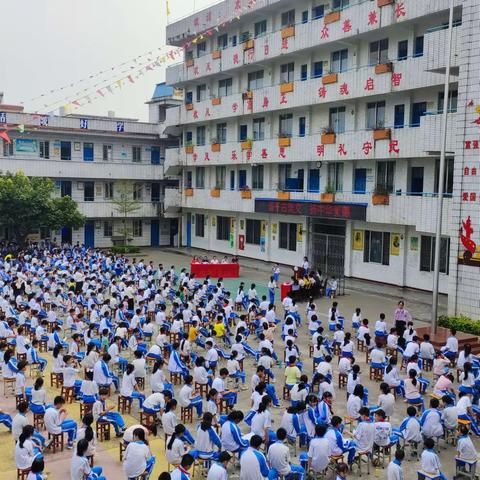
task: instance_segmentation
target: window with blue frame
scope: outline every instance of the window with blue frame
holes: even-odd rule
[[[317,5],[319,6],[314,6],[312,9],[312,20],[316,20],[324,17],[324,5]]]
[[[69,141],[61,141],[61,149],[60,147],[61,153],[61,160],[71,160],[71,142]]]
[[[232,170],[230,172],[230,189],[231,191],[235,190],[235,172],[236,171]]]
[[[299,117],[299,121],[298,134],[300,137],[304,137],[306,133],[306,118],[304,117]]]
[[[419,127],[421,122],[421,117],[425,116],[427,109],[427,103],[425,102],[417,102],[412,105],[411,122],[411,127]]]
[[[313,68],[312,77],[315,78],[322,77],[323,73],[323,61],[317,61],[313,63]]]
[[[94,159],[94,144],[92,143],[84,143],[83,146],[83,157],[84,161],[93,161]]]
[[[305,65],[301,65],[301,73],[300,77],[301,81],[306,81],[308,77],[308,65],[304,64]]]
[[[318,168],[314,168],[316,169],[309,169],[308,187],[308,192],[317,193],[321,192],[320,191],[320,172]]]
[[[238,186],[240,190],[246,187],[247,185],[247,171],[245,170],[239,170],[238,175]]]
[[[403,40],[398,42],[398,49],[397,58],[399,61],[406,60],[408,57],[408,40]]]
[[[415,38],[415,44],[414,53],[414,57],[419,57],[423,56],[424,52],[424,37],[423,35]]]
[[[303,11],[302,14],[302,23],[308,23],[308,11]]]
[[[405,105],[403,104],[398,104],[400,105],[395,105],[394,110],[394,128],[398,129],[399,128],[404,128],[405,122]]]
[[[160,147],[156,146],[152,146],[151,149],[151,164],[154,165],[160,165]]]
[[[240,125],[239,128],[239,141],[244,141],[247,139],[248,131],[248,126],[246,125]]]
[[[331,72],[337,73],[345,71],[348,67],[348,49],[343,49],[338,51],[332,52],[331,59]]]

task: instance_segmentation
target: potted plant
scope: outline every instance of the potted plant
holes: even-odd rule
[[[219,139],[213,138],[211,141],[211,151],[214,152],[220,152],[221,150],[221,146],[218,140]]]
[[[192,141],[187,141],[185,145],[185,153],[188,154],[193,154],[194,150],[194,146]]]
[[[221,103],[221,97],[213,97],[211,102],[213,106],[220,105]]]
[[[373,137],[374,141],[385,140],[390,140],[391,136],[391,129],[387,128],[386,129],[383,121],[378,121],[374,129],[373,133]]]
[[[241,141],[241,149],[242,151],[246,150],[250,150],[252,147],[252,139],[248,138],[247,138]]]
[[[279,133],[278,138],[278,146],[281,147],[290,147],[291,143],[291,135],[284,133]]]
[[[243,48],[244,50],[248,50],[254,48],[255,42],[254,44],[254,39],[250,38],[250,33],[249,35],[244,37],[243,42]]]
[[[295,36],[295,26],[293,25],[289,25],[291,26],[284,27],[281,31],[281,38],[284,39],[289,38]]]
[[[324,192],[322,193],[321,194],[321,201],[325,203],[333,203],[335,200],[335,188],[329,183],[328,183],[325,188]]]
[[[193,188],[185,188],[185,196],[188,197],[192,197],[194,192]]]
[[[338,73],[330,71],[328,74],[322,76],[322,84],[324,85],[333,84],[338,82]]]
[[[377,0],[377,5],[379,8],[384,7],[388,5],[394,4],[394,1],[396,0]]]
[[[246,90],[242,95],[242,99],[245,100],[253,99],[253,91],[249,90]]]
[[[186,102],[185,107],[187,111],[193,110],[194,106],[193,108],[193,103],[189,102],[191,103],[187,103]]]
[[[340,20],[341,16],[341,11],[338,9],[331,9],[324,17],[324,24],[326,25],[337,22]]]
[[[327,126],[322,129],[321,142],[323,145],[334,144],[336,143],[336,134],[332,126]]]
[[[221,186],[217,185],[211,190],[211,197],[217,198],[220,197],[220,187]]]
[[[393,63],[389,61],[388,61],[384,63],[380,63],[376,65],[375,66],[375,74],[380,74],[389,73],[393,72]]]
[[[389,205],[389,193],[387,189],[385,187],[377,185],[374,190],[372,196],[372,204],[375,205]]]
[[[187,58],[185,62],[187,68],[189,67],[193,67],[194,65],[194,59],[192,58]]]
[[[244,199],[250,199],[252,198],[252,194],[251,190],[248,186],[244,186],[240,188],[241,198]]]

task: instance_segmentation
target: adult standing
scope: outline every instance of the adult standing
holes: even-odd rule
[[[400,300],[398,303],[394,313],[395,328],[396,328],[399,339],[402,339],[404,331],[405,331],[407,323],[412,319],[411,315],[407,309],[405,308],[405,304],[403,300]],[[402,349],[404,346],[402,344]]]

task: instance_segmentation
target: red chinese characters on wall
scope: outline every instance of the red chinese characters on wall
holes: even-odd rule
[[[194,66],[193,72],[195,76],[198,76],[199,74],[199,68],[198,66]]]
[[[205,152],[204,161],[210,161],[209,154],[209,152]]]
[[[286,148],[284,147],[280,147],[279,150],[279,158],[285,159],[286,157]]]
[[[345,19],[343,23],[342,28],[343,32],[346,33],[350,32],[352,29],[352,24],[350,19]]]
[[[475,149],[479,149],[479,140],[468,140],[466,141],[465,142],[465,148],[466,150]]]
[[[209,118],[211,115],[209,107],[206,107],[205,112],[205,118]]]
[[[406,16],[406,11],[405,7],[404,2],[400,2],[395,4],[395,15],[397,19],[401,18]]]
[[[268,157],[268,153],[266,148],[262,148],[261,153],[261,158],[263,159],[267,159]]]
[[[340,87],[339,91],[340,95],[349,95],[349,88],[347,83],[344,83],[340,85]]]
[[[318,89],[318,94],[319,98],[326,98],[327,91],[326,87],[323,86]]]
[[[370,11],[368,15],[368,25],[376,25],[378,22],[378,15],[377,11]]]
[[[391,84],[396,87],[400,86],[400,85],[402,78],[402,73],[397,73],[393,72],[391,76]]]
[[[346,149],[345,144],[339,144],[338,149],[338,154],[342,156],[346,156],[347,154],[347,153]]]
[[[196,162],[198,158],[198,154],[197,153],[193,153],[193,161]]]
[[[267,96],[264,96],[262,106],[264,108],[268,108],[269,104],[269,100]]]
[[[236,161],[238,159],[236,150],[233,150],[231,153],[231,159],[232,161]]]
[[[234,102],[232,105],[232,109],[233,113],[236,113],[238,109],[238,103]]]
[[[235,65],[239,64],[239,57],[238,53],[235,53],[233,56],[233,64]]]
[[[252,99],[248,99],[247,102],[247,110],[248,110],[252,111],[253,109],[253,101]]]
[[[252,150],[250,149],[248,149],[246,153],[246,157],[247,161],[249,161],[252,159],[253,153],[252,155]]]
[[[286,94],[284,93],[282,93],[280,97],[280,104],[286,104],[288,103]]]
[[[197,110],[193,110],[193,117],[194,119],[198,119],[199,115]]]
[[[266,58],[269,54],[269,47],[268,43],[265,42],[264,47],[264,55]]]
[[[365,155],[370,155],[368,154],[372,151],[373,147],[372,143],[369,141],[365,141],[362,147],[362,149]]]
[[[321,32],[321,39],[328,39],[329,37],[329,30],[328,26],[325,25],[322,29]]]
[[[371,77],[369,77],[366,81],[364,88],[365,91],[373,91],[374,89],[374,79]]]
[[[281,49],[284,50],[288,50],[289,47],[288,38],[283,38],[281,44]]]
[[[252,62],[255,60],[255,50],[252,48],[247,50],[247,61]]]
[[[477,174],[477,169],[478,168],[474,167],[471,168],[467,166],[465,167],[464,168],[464,176],[476,176]]]
[[[325,152],[325,146],[322,144],[316,146],[316,150],[317,156],[322,157],[324,156]]]
[[[400,153],[399,143],[398,140],[391,140],[389,144],[389,153],[393,153],[397,154]]]

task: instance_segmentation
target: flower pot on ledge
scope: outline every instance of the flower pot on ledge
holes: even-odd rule
[[[216,50],[212,52],[212,59],[220,59],[222,54],[222,51],[220,50]]]
[[[294,91],[294,86],[293,82],[288,82],[290,83],[284,83],[280,85],[280,93],[282,94],[289,93]]]
[[[252,140],[246,140],[241,142],[241,149],[242,151],[246,150],[250,150],[252,147]]]
[[[278,146],[281,147],[290,147],[291,143],[291,138],[287,137],[280,137],[278,140]]]
[[[324,24],[326,25],[337,22],[339,21],[341,17],[341,13],[339,9],[338,11],[334,11],[329,13],[325,15],[324,20]]]
[[[188,197],[192,197],[193,195],[193,188],[186,188],[185,191],[185,196]]]
[[[189,111],[193,110],[193,103],[186,103],[185,106],[186,110]]]
[[[277,198],[280,200],[290,200],[290,192],[282,191],[278,191],[277,194]]]
[[[185,148],[185,153],[188,154],[193,154],[194,150],[194,149],[193,145],[187,145]]]
[[[244,199],[251,199],[252,197],[252,191],[248,189],[249,190],[241,190],[241,198]]]
[[[249,90],[246,90],[242,95],[242,99],[245,100],[253,99],[253,91]]]
[[[375,74],[379,74],[390,73],[393,71],[393,66],[392,62],[386,62],[388,63],[379,64],[375,65]]]
[[[322,84],[324,85],[333,84],[338,82],[338,74],[336,73],[329,73],[331,74],[324,75],[322,78]]]
[[[384,7],[389,5],[394,4],[394,0],[377,0],[377,5],[379,8]]]
[[[213,189],[212,189],[210,193],[211,193],[211,197],[218,198],[220,197],[220,189],[216,188],[215,188]]]
[[[373,134],[373,139],[374,141],[385,140],[390,140],[391,136],[391,129],[387,128],[377,128],[379,129],[374,129]]]
[[[374,193],[372,196],[372,204],[375,205],[389,205],[389,195],[387,194],[378,194]]]
[[[194,65],[194,59],[192,58],[193,59],[188,59],[185,61],[186,67],[193,67]]]
[[[220,152],[221,150],[221,144],[217,143],[213,143],[211,146],[211,151],[214,152]]]
[[[321,143],[324,145],[336,144],[336,134],[334,133],[326,133],[321,135]]]
[[[295,36],[295,26],[288,26],[290,27],[286,27],[281,30],[281,38],[284,39],[289,38]]]
[[[211,102],[213,106],[216,106],[221,104],[221,97],[215,97],[214,99],[213,97]]]
[[[255,44],[254,39],[250,39],[243,43],[243,49],[246,50],[253,49]]]
[[[321,202],[326,203],[334,203],[335,199],[335,193],[329,193],[323,192],[325,193],[321,193],[320,200],[321,198]]]

